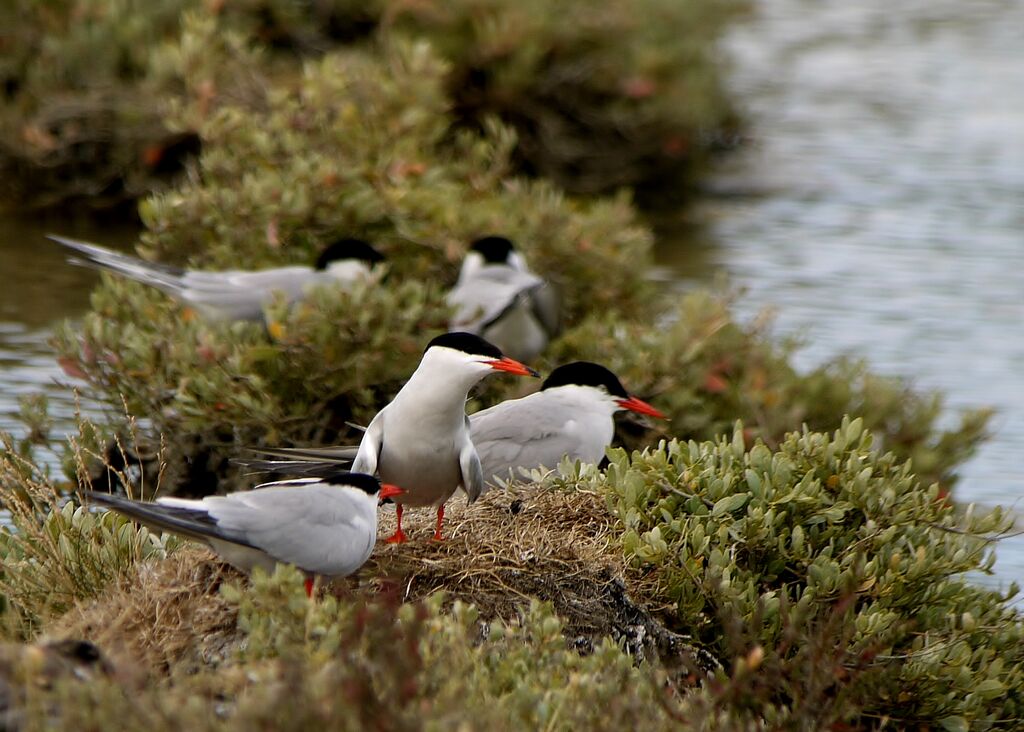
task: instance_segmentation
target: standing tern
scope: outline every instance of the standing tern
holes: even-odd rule
[[[565,457],[587,463],[600,463],[614,436],[614,414],[623,409],[663,419],[668,417],[651,405],[628,393],[612,371],[596,363],[581,361],[562,365],[553,370],[538,392],[519,399],[505,401],[469,416],[470,436],[479,457],[486,490],[522,469],[553,468]],[[351,448],[328,447],[270,451],[280,460],[248,461],[249,467],[276,472],[314,473],[352,460],[355,454]]]
[[[160,498],[154,503],[136,501],[110,494],[89,491],[85,494],[92,502],[106,506],[145,525],[185,536],[205,543],[225,561],[247,572],[259,566],[269,573],[278,562],[293,564],[307,574],[306,595],[312,595],[313,576],[342,577],[353,573],[367,561],[376,543],[378,503],[383,499],[401,495],[401,489],[387,484],[370,475],[344,471],[334,466],[321,472],[323,477],[309,477],[268,483],[251,490],[200,499]]]
[[[505,401],[470,415],[471,436],[480,458],[487,488],[493,487],[496,479],[506,479],[518,473],[519,469],[554,468],[565,457],[585,463],[600,463],[613,439],[615,429],[613,415],[618,411],[627,410],[663,419],[668,418],[651,405],[628,393],[612,371],[596,363],[579,361],[559,366],[551,372],[539,391],[519,399]]]
[[[209,320],[263,320],[263,307],[272,300],[275,292],[283,292],[290,304],[302,299],[312,287],[327,284],[348,284],[367,275],[375,263],[383,261],[383,256],[366,241],[344,237],[327,246],[312,267],[298,265],[256,270],[203,271],[150,262],[86,242],[55,235],[46,235],[49,239],[74,251],[68,261],[82,266],[115,272],[129,278],[157,288],[182,304],[191,307]]]
[[[389,543],[399,543],[408,540],[401,525],[404,506],[437,506],[436,540],[441,540],[445,503],[461,485],[471,503],[484,491],[484,477],[478,455],[470,436],[465,406],[469,390],[484,377],[496,371],[523,376],[538,376],[537,372],[502,354],[500,349],[478,336],[463,332],[452,332],[435,337],[427,346],[416,370],[390,403],[380,410],[370,423],[354,455],[351,447],[329,448],[329,455],[339,454],[352,461],[353,471],[378,474],[383,481],[400,486],[404,493],[397,500],[397,528]],[[283,471],[294,465],[297,474],[316,472],[337,461],[314,455],[312,466],[305,463],[310,451],[300,448],[258,448],[257,453],[283,459],[279,460],[241,460],[242,464],[262,470]]]
[[[556,295],[552,287],[541,278],[529,271],[523,259],[508,238],[489,236],[474,241],[463,262],[457,283],[447,296],[448,304],[456,310],[448,326],[454,330],[463,330],[483,336],[514,358],[528,362],[542,352],[559,327],[559,309]]]

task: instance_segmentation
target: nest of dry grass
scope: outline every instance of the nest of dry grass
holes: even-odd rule
[[[684,641],[655,618],[669,613],[669,605],[639,605],[633,598],[663,598],[654,575],[627,568],[618,539],[621,530],[599,493],[583,491],[567,491],[530,485],[516,485],[490,492],[473,505],[456,499],[446,513],[446,541],[431,541],[434,516],[432,510],[407,511],[406,529],[413,541],[399,546],[382,544],[360,574],[374,576],[376,582],[390,580],[402,583],[403,600],[417,600],[443,590],[448,598],[475,604],[484,618],[509,620],[518,617],[534,597],[551,603],[564,622],[565,633],[580,650],[588,650],[596,640],[609,635],[623,641],[640,658],[654,650],[660,655],[677,651]],[[394,512],[383,511],[381,531],[385,537],[393,530]]]
[[[214,554],[204,548],[189,546],[174,553],[172,557],[158,561],[138,563],[134,573],[98,598],[77,605],[46,628],[46,635],[53,637],[86,639],[100,647],[120,667],[133,667],[160,674],[180,666],[217,665],[228,656],[237,638],[236,621],[237,611],[218,592],[223,581],[242,577],[237,570],[220,562]]]
[[[385,586],[398,586],[404,601],[415,601],[443,591],[450,602],[459,600],[476,605],[483,620],[519,618],[534,598],[550,602],[563,620],[567,640],[580,651],[587,652],[602,638],[611,635],[639,659],[657,656],[664,662],[711,668],[716,662],[670,629],[671,607],[655,599],[664,596],[654,576],[626,566],[617,540],[620,530],[600,494],[518,485],[490,492],[472,506],[458,499],[446,511],[446,541],[433,542],[433,510],[408,510],[404,524],[411,541],[399,546],[382,542],[394,529],[394,511],[382,509],[377,552],[357,575],[334,583],[327,591],[344,596],[376,594]],[[235,609],[217,591],[224,580],[240,576],[204,549],[188,547],[165,560],[141,564],[134,575],[102,597],[74,608],[47,629],[50,636],[84,638],[95,643],[117,660],[143,666],[159,674],[184,664],[218,665],[239,642]]]

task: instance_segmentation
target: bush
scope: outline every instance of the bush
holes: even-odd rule
[[[38,207],[55,206],[72,198],[91,207],[109,207],[162,187],[199,149],[198,127],[166,125],[167,103],[197,102],[210,110],[232,100],[241,82],[215,70],[188,91],[162,72],[163,49],[188,34],[188,17],[200,16],[219,23],[214,45],[237,43],[260,47],[259,73],[293,75],[303,60],[364,38],[382,25],[381,38],[396,33],[435,42],[453,64],[446,86],[456,108],[455,124],[483,130],[495,114],[519,131],[516,163],[579,191],[600,191],[643,182],[662,189],[668,176],[677,181],[681,167],[701,159],[724,128],[734,125],[718,76],[715,39],[734,7],[704,0],[606,3],[599,12],[582,2],[559,6],[474,0],[431,6],[395,0],[388,2],[245,0],[235,2],[102,0],[49,3],[16,0],[0,8],[0,40],[6,53],[0,63],[0,93],[7,101],[0,116],[0,175],[5,199]]]
[[[568,649],[558,620],[547,607],[534,603],[519,621],[480,623],[474,608],[459,604],[443,614],[440,594],[424,604],[398,605],[393,592],[368,601],[339,601],[331,596],[311,605],[304,597],[300,573],[282,568],[272,578],[258,574],[250,589],[227,585],[223,591],[237,607],[241,639],[238,653],[220,668],[175,675],[144,687],[125,689],[123,679],[102,676],[84,684],[72,677],[50,687],[39,684],[27,686],[26,718],[53,729],[107,728],[114,723],[125,729],[368,729],[422,729],[467,724],[498,729],[596,727],[640,721],[655,729],[668,729],[677,703],[664,697],[653,670],[635,668],[627,655],[608,641],[586,657]]]
[[[961,513],[940,496],[938,486],[922,487],[905,462],[876,450],[860,419],[846,420],[833,436],[807,431],[790,434],[774,452],[761,442],[748,447],[738,426],[732,438],[702,443],[673,441],[631,457],[621,450],[614,451],[607,475],[608,503],[624,525],[623,548],[628,558],[658,574],[661,594],[676,604],[678,623],[721,658],[737,657],[737,630],[748,629],[746,651],[767,668],[732,696],[759,699],[769,722],[781,724],[810,697],[828,706],[802,710],[863,728],[874,726],[873,720],[891,719],[905,726],[939,724],[945,729],[997,728],[1024,720],[1024,623],[1006,601],[1019,590],[1013,586],[1006,596],[971,583],[965,574],[992,568],[993,542],[1013,524],[1000,510],[980,516],[971,507]]]
[[[198,150],[198,141],[192,130],[169,131],[164,122],[166,96],[175,90],[162,84],[151,68],[151,57],[166,42],[176,42],[181,32],[181,18],[185,12],[202,10],[223,17],[234,33],[261,41],[277,60],[295,66],[294,56],[313,53],[328,43],[360,36],[372,28],[361,5],[345,0],[312,3],[287,0],[233,0],[227,3],[196,0],[83,0],[40,3],[32,0],[12,0],[0,6],[0,100],[0,190],[11,209],[26,205],[36,208],[55,207],[70,201],[96,209],[108,208],[135,199],[162,185]]]
[[[104,727],[114,717],[130,728],[168,729],[307,728],[312,725],[399,729],[466,724],[504,729],[538,728],[765,729],[873,729],[888,723],[955,730],[1016,728],[1022,720],[1023,620],[1002,594],[972,585],[964,575],[991,567],[993,542],[1010,524],[1000,513],[957,512],[932,486],[924,489],[903,461],[877,452],[859,420],[846,420],[832,436],[808,431],[790,434],[776,450],[745,443],[742,428],[715,442],[670,442],[646,452],[612,451],[608,473],[571,468],[549,475],[533,488],[558,499],[526,504],[525,513],[603,498],[616,519],[619,537],[606,536],[603,519],[559,525],[560,515],[523,522],[492,494],[470,507],[452,512],[454,536],[494,522],[514,525],[514,556],[476,552],[462,539],[446,547],[403,546],[381,551],[369,581],[356,580],[308,602],[300,572],[290,568],[217,587],[177,561],[160,563],[133,589],[154,592],[192,576],[191,597],[174,597],[174,610],[147,597],[113,594],[111,603],[125,602],[139,618],[118,617],[113,627],[182,649],[203,645],[212,634],[222,650],[204,661],[184,653],[151,679],[132,680],[117,663],[106,675],[24,685],[27,719],[46,717],[54,728]],[[624,574],[632,613],[653,613],[723,661],[710,676],[672,655],[638,662],[608,638],[579,655],[574,634],[527,587],[576,591],[563,562],[532,561],[536,572],[522,571],[498,617],[484,617],[472,606],[437,593],[403,604],[428,553],[476,571],[531,559],[519,554],[538,520],[548,544],[563,530],[565,539],[617,546],[631,566]],[[417,557],[407,576],[383,577]],[[83,629],[110,613],[99,604]],[[598,551],[589,570],[595,575],[606,558]],[[462,592],[464,584],[457,570],[447,580]]]
[[[11,518],[0,530],[0,558],[3,568],[0,584],[3,612],[2,626],[8,635],[18,638],[31,637],[43,621],[62,615],[77,602],[98,595],[113,581],[122,577],[141,559],[166,556],[179,542],[171,535],[157,536],[114,513],[95,514],[63,495],[65,491],[16,450],[8,435],[2,435],[4,441],[0,453],[0,484],[3,488],[3,503]],[[90,425],[84,424],[73,454],[77,467],[84,471],[85,461],[99,457],[89,446],[97,441]],[[131,487],[131,482],[124,473],[120,473],[120,484]]]
[[[373,241],[389,255],[386,276],[346,293],[321,291],[306,307],[268,307],[268,327],[247,324],[213,325],[192,318],[162,295],[135,283],[106,278],[79,333],[65,327],[55,339],[66,371],[86,379],[100,401],[146,418],[152,443],[160,433],[176,436],[168,448],[168,484],[200,493],[223,488],[222,478],[238,479],[225,462],[240,444],[310,444],[355,439],[345,422],[366,423],[414,368],[422,346],[448,320],[442,292],[453,282],[466,242],[486,232],[507,234],[519,243],[531,265],[560,289],[570,329],[551,348],[548,365],[583,357],[606,363],[639,395],[653,398],[675,418],[660,434],[709,439],[740,417],[771,446],[803,422],[820,429],[834,427],[844,413],[861,414],[889,448],[914,459],[923,475],[951,486],[954,469],[984,435],[986,413],[968,414],[959,431],[938,431],[939,399],[915,394],[898,381],[873,376],[860,365],[836,363],[804,376],[790,366],[790,346],[775,344],[763,324],[739,325],[731,317],[728,299],[695,292],[667,312],[643,277],[650,263],[650,239],[625,196],[584,202],[567,197],[549,184],[512,178],[510,157],[515,137],[496,122],[483,135],[465,132],[451,142],[443,86],[447,67],[423,44],[398,43],[381,48],[379,57],[363,51],[330,54],[308,65],[300,78],[264,78],[243,41],[221,33],[214,19],[194,14],[179,45],[164,48],[158,68],[188,90],[170,123],[198,129],[204,146],[194,174],[174,189],[143,201],[141,251],[160,260],[213,268],[309,261],[320,246],[338,236],[361,235]],[[233,102],[210,108],[201,93],[204,78],[247,79],[234,87]],[[486,402],[510,392],[501,380],[490,380],[481,395]],[[658,431],[626,436],[627,445],[656,440]]]
[[[411,3],[395,0],[384,10],[395,27],[426,36],[454,66],[448,83],[457,118],[464,124],[477,124],[493,113],[512,125],[519,135],[518,155],[528,170],[552,180],[570,191],[594,193],[641,185],[662,191],[680,184],[685,171],[698,164],[735,123],[722,86],[716,40],[724,26],[743,4],[669,0],[615,1],[596,6],[584,0],[555,3],[539,0],[511,3],[500,0],[459,0],[443,3]]]

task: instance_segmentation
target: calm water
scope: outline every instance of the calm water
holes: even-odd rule
[[[48,396],[52,415],[57,418],[53,437],[58,438],[72,427],[75,410],[75,393],[57,384],[70,381],[57,365],[47,342],[52,325],[68,318],[75,318],[88,308],[90,291],[98,281],[99,275],[91,270],[67,264],[65,250],[43,238],[45,233],[52,232],[104,242],[116,248],[126,248],[136,230],[124,225],[102,226],[94,222],[67,220],[22,220],[6,218],[0,220],[0,316],[0,429],[18,435],[22,425],[15,420],[19,397],[44,390]]]
[[[867,357],[880,371],[911,377],[918,385],[946,391],[951,407],[997,405],[996,436],[964,470],[958,497],[986,505],[1015,505],[1024,491],[1024,287],[1024,2],[992,1],[771,0],[756,5],[756,18],[731,32],[727,47],[734,60],[733,88],[756,124],[747,151],[732,158],[711,183],[709,197],[688,215],[684,248],[676,242],[663,246],[662,263],[681,281],[705,280],[721,269],[749,291],[741,306],[748,316],[769,305],[777,309],[780,332],[805,334],[808,345],[799,358],[805,367],[844,352]],[[130,232],[97,231],[66,223],[32,225],[0,222],[0,429],[11,429],[18,396],[62,378],[45,345],[49,323],[81,313],[97,275],[63,263],[63,254],[40,237],[51,228],[107,243],[130,240]],[[998,581],[1024,580],[1024,538],[1004,541],[999,550]],[[49,389],[57,414],[70,415],[74,403],[65,390]]]
[[[694,216],[715,243],[699,248],[701,270],[724,270],[749,292],[742,305],[748,315],[767,305],[777,310],[779,331],[804,334],[808,345],[799,358],[807,366],[844,352],[865,357],[880,371],[912,378],[918,386],[943,389],[952,408],[990,404],[998,408],[994,437],[963,470],[957,498],[983,505],[1017,506],[1024,491],[1024,36],[1024,1],[880,0],[773,0],[756,4],[757,18],[731,33],[728,46],[735,63],[731,84],[755,123],[753,144],[728,163],[711,186],[713,193]],[[1024,582],[1024,539],[1006,539],[998,549],[997,579]]]

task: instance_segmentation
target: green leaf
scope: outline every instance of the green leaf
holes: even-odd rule
[[[961,716],[950,716],[940,720],[939,723],[943,730],[947,732],[967,732],[969,728],[967,720]]]
[[[973,691],[986,699],[991,699],[1001,695],[1005,692],[1005,687],[1003,683],[997,679],[987,679],[975,685]]]
[[[714,504],[712,511],[712,516],[720,516],[726,513],[730,513],[739,509],[745,505],[749,499],[751,495],[744,493],[724,497]]]

